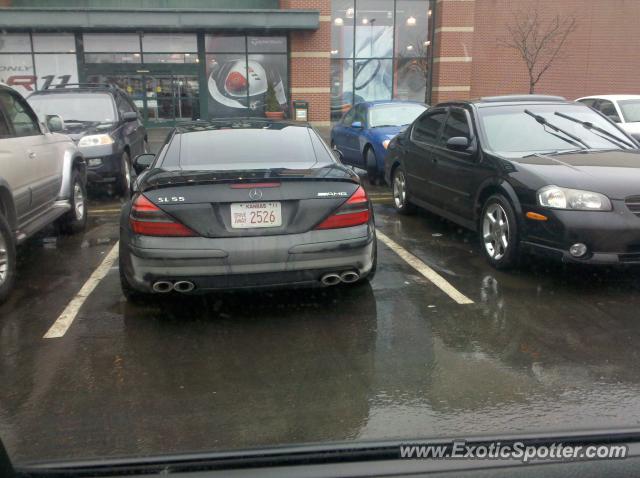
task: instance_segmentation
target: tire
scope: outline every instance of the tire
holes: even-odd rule
[[[8,223],[4,217],[0,213],[0,304],[7,299],[15,281],[16,271],[16,252],[14,236]]]
[[[503,270],[517,266],[520,260],[518,226],[514,210],[509,201],[503,195],[497,194],[489,197],[484,204],[479,224],[479,235],[483,253],[488,262],[496,269]]]
[[[71,184],[71,210],[58,219],[56,223],[58,231],[63,234],[75,234],[85,230],[87,222],[87,213],[86,200],[87,196],[86,187],[78,171],[74,169]]]
[[[121,288],[123,294],[126,300],[133,303],[139,303],[143,302],[148,299],[151,294],[141,292],[133,288],[130,284],[124,273],[124,266],[122,260],[122,254],[124,248],[120,247],[119,264],[119,273]]]
[[[128,152],[124,151],[121,157],[120,172],[118,179],[118,193],[122,198],[127,199],[130,197],[131,171],[131,160]]]
[[[368,180],[371,185],[380,185],[381,183],[380,173],[378,170],[376,157],[373,148],[369,146],[365,151],[365,161],[368,179]]]
[[[403,167],[399,166],[393,169],[391,185],[393,193],[393,203],[394,207],[398,213],[406,215],[413,213],[415,211],[415,207],[408,201],[409,196],[409,192],[407,189],[406,176]]]

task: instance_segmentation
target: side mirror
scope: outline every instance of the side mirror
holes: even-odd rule
[[[50,132],[59,132],[64,130],[64,123],[61,117],[57,115],[46,115],[46,125]]]
[[[138,116],[136,112],[134,112],[130,111],[132,112],[127,112],[123,113],[122,118],[123,121],[126,122],[136,121],[138,118]]]
[[[136,173],[136,174],[140,174],[152,164],[155,158],[155,154],[147,153],[136,156],[133,161],[133,167]]]
[[[447,140],[446,145],[447,149],[455,151],[462,152],[466,151],[469,147],[470,143],[469,139],[466,137],[452,137]]]
[[[361,129],[363,126],[361,122],[360,121],[356,121],[351,124],[351,127],[357,129]]]

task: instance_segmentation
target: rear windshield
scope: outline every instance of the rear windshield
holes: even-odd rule
[[[304,127],[287,126],[276,129],[271,127],[261,128],[231,128],[189,132],[177,135],[174,141],[180,141],[179,158],[170,157],[175,149],[171,148],[162,166],[179,165],[182,169],[201,170],[219,170],[281,168],[295,169],[300,168],[307,168],[316,163],[316,156],[308,129]],[[330,161],[330,157],[319,152],[318,155],[324,164]]]
[[[113,101],[110,95],[105,93],[56,93],[52,94],[31,96],[28,101],[41,119],[44,119],[46,115],[59,115],[66,123],[83,122],[93,122],[110,123],[116,121],[116,114]]]

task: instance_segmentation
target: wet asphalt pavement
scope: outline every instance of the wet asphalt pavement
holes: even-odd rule
[[[14,294],[0,309],[0,436],[16,462],[233,449],[292,443],[493,434],[524,431],[569,430],[632,426],[640,424],[640,372],[637,345],[640,341],[640,271],[570,267],[534,260],[516,272],[497,272],[484,263],[475,235],[425,212],[403,218],[394,213],[387,188],[371,188],[378,229],[433,268],[475,303],[463,306],[456,303],[379,241],[378,273],[370,285],[302,291],[219,294],[195,297],[162,298],[144,305],[127,304],[121,294],[116,263],[85,302],[64,338],[42,339],[44,335],[118,239],[118,200],[97,196],[89,206],[90,223],[84,235],[57,238],[47,230],[19,249],[19,276]]]

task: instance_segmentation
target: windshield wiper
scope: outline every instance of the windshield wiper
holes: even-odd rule
[[[575,122],[580,124],[588,130],[597,131],[603,135],[597,135],[619,146],[621,142],[623,144],[635,150],[635,146],[624,139],[617,136],[611,133],[604,129],[599,127],[588,121],[584,121],[565,114],[556,111],[554,114],[565,119]]]
[[[540,124],[544,127],[546,126],[557,132],[559,132],[567,136],[569,138],[565,138],[561,136],[551,132],[545,129],[548,133],[553,135],[569,143],[582,149],[590,149],[589,145],[578,137],[557,126],[553,124],[548,122],[543,116],[537,115],[526,109],[523,112],[532,117]]]
[[[373,128],[390,127],[396,127],[397,125],[388,124],[385,124],[381,125],[377,125],[371,127]]]
[[[586,151],[585,149],[581,147],[582,148],[563,150],[556,150],[545,152],[537,152],[528,154],[522,157],[523,159],[526,158],[544,156],[551,156],[562,155],[567,154],[578,153]]]

